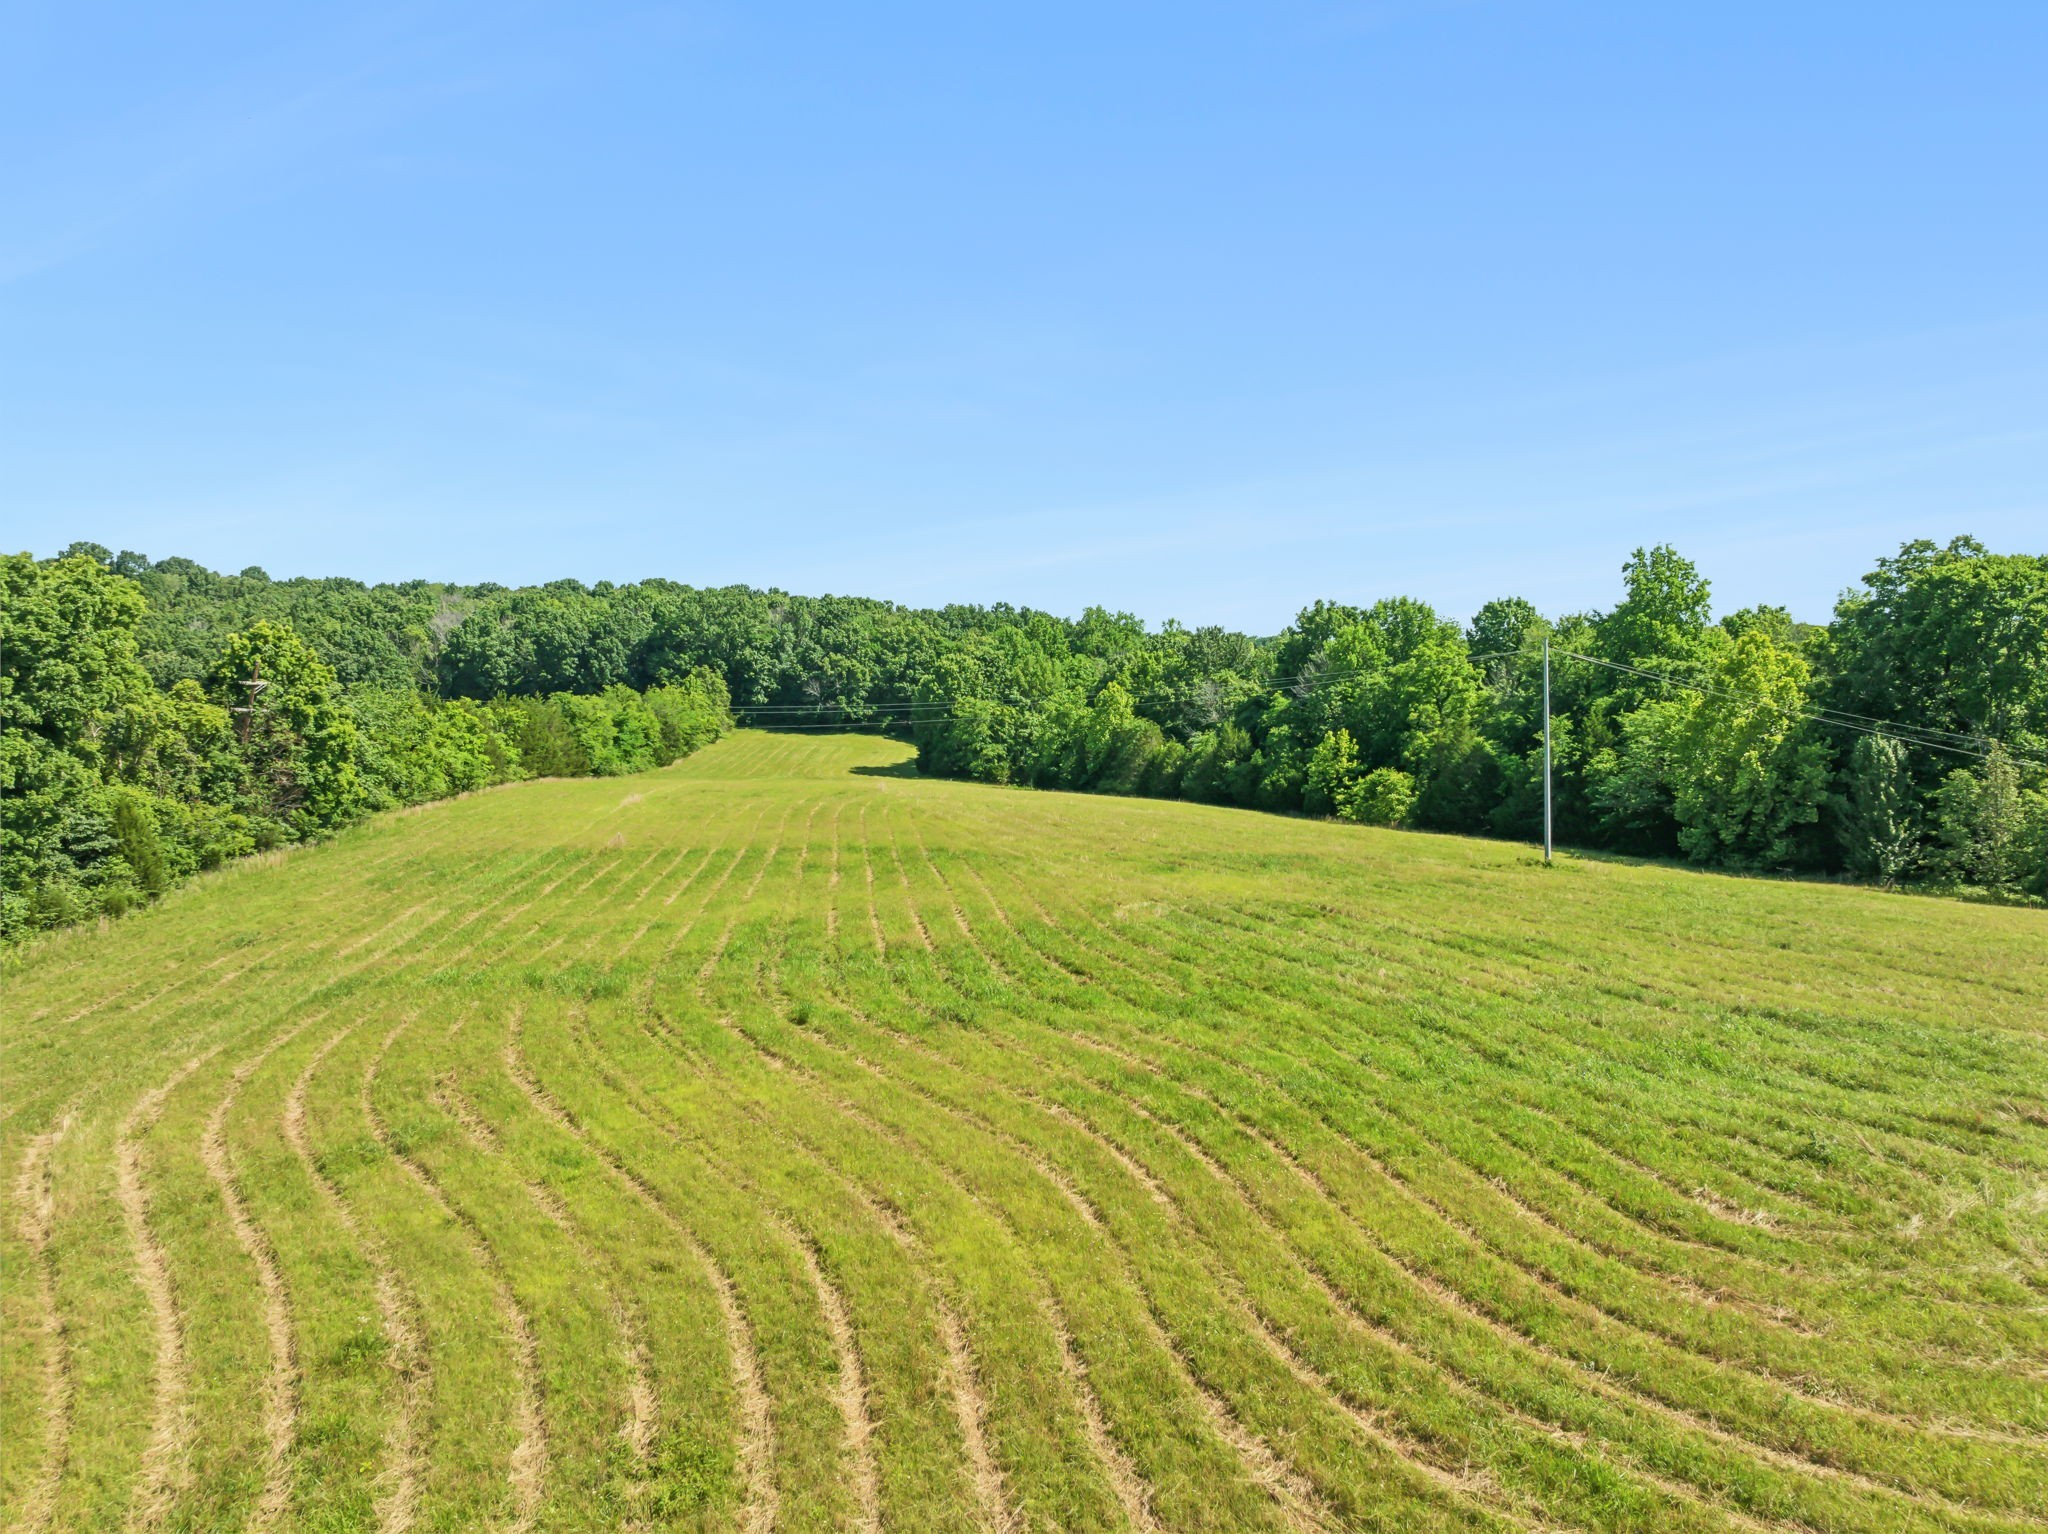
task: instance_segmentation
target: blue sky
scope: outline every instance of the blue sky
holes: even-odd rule
[[[109,5],[0,2],[0,544],[50,553],[76,538],[275,574],[732,581],[926,601],[1007,599],[1074,613],[1089,603],[1271,632],[1311,598],[1416,594],[1457,615],[1508,592],[1555,611],[1611,603],[1630,548],[1670,540],[1702,564],[1722,609],[1772,599],[1809,619],[1901,539],[1971,532],[2002,549],[2048,548],[2048,7],[2030,4],[1181,3],[1149,5]]]

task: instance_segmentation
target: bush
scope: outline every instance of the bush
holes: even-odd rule
[[[1418,797],[1412,776],[1398,768],[1382,767],[1366,774],[1339,797],[1338,812],[1344,819],[1366,824],[1391,827],[1405,825],[1413,811]]]
[[[149,897],[160,894],[171,884],[171,873],[153,809],[147,797],[134,790],[117,790],[112,797],[112,827],[120,853],[141,892]]]

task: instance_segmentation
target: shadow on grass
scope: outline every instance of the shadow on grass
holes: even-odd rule
[[[852,773],[858,775],[898,778],[919,778],[921,775],[914,760],[908,759],[899,762],[882,765],[856,765],[847,769]]]

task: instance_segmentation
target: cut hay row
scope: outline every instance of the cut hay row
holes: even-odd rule
[[[1570,859],[1547,871],[1518,848],[1175,806],[916,781],[886,740],[747,733],[635,782],[550,781],[373,822],[321,848],[198,881],[147,914],[50,944],[6,984],[0,1521],[19,1529],[1472,1529],[2044,1531],[2048,1496],[2048,932],[2038,914]]]

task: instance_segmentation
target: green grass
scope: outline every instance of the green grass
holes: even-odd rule
[[[223,871],[106,930],[60,936],[5,982],[0,1520],[23,1529],[1593,1529],[2048,1530],[2048,920],[2042,914],[1567,858],[1547,869],[1525,848],[1132,800],[1011,792],[915,779],[889,741],[744,734],[644,778],[536,783],[380,818],[325,845]]]

